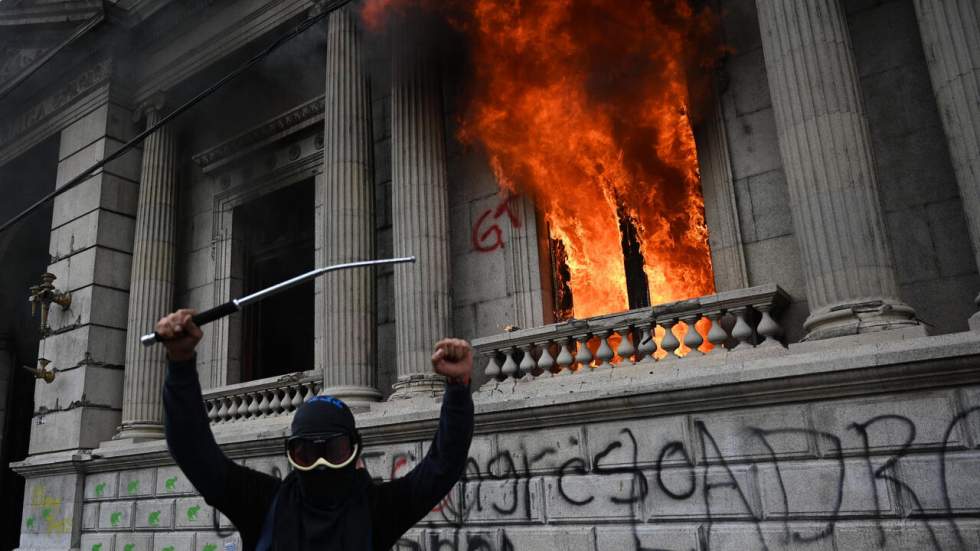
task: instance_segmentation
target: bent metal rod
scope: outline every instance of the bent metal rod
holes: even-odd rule
[[[191,318],[198,327],[237,312],[243,307],[262,300],[290,288],[330,272],[342,270],[388,264],[415,263],[416,257],[405,257],[361,261],[334,265],[316,269],[276,284],[243,297],[232,300],[205,311],[196,314]],[[159,334],[155,331],[141,337],[140,341],[145,346],[150,346],[163,340]]]

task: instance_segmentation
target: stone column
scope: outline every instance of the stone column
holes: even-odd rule
[[[397,380],[392,400],[421,394],[432,395],[442,392],[442,380],[433,373],[430,360],[433,343],[451,333],[450,270],[446,154],[440,76],[427,50],[396,37],[393,63],[392,116],[392,176],[393,246],[395,256],[415,255],[418,263],[397,265],[394,269]]]
[[[980,7],[975,0],[914,0],[924,50],[949,147],[969,230],[969,235],[977,261],[980,267]],[[971,328],[980,330],[980,313],[973,315],[970,321]]]
[[[175,139],[170,128],[165,126],[149,136],[144,144],[134,240],[128,315],[122,420],[116,439],[142,440],[163,437],[163,413],[161,393],[166,366],[165,352],[163,346],[143,347],[138,338],[152,328],[160,316],[172,310],[174,293],[176,244],[177,154]],[[156,101],[143,107],[148,127],[159,120],[162,102]]]
[[[368,85],[361,58],[361,43],[355,17],[349,7],[333,11],[328,20],[324,133],[324,175],[317,181],[322,213],[318,218],[317,239],[317,265],[322,266],[374,258],[374,238],[371,121]],[[317,299],[323,315],[317,317],[317,340],[324,378],[324,393],[339,397],[351,404],[381,400],[381,393],[377,390],[374,363],[374,275],[373,270],[362,269],[337,272],[321,279]]]
[[[868,128],[861,101],[856,70],[847,27],[838,0],[757,0],[767,76],[774,105],[781,153],[788,181],[793,219],[803,255],[803,263],[810,314],[804,325],[808,340],[916,325],[913,309],[899,301],[896,278],[879,205],[877,183]]]

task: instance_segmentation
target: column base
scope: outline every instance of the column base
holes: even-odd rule
[[[443,395],[445,388],[445,380],[442,376],[434,374],[415,374],[407,376],[399,377],[398,381],[393,385],[394,393],[387,399],[390,401],[419,398],[421,397],[432,398],[439,398]]]
[[[130,423],[124,423],[117,429],[117,433],[107,444],[117,443],[121,444],[128,443],[136,443],[154,440],[159,440],[165,437],[163,424],[151,422],[132,422]]]
[[[870,299],[865,301],[840,303],[828,305],[812,312],[803,325],[806,335],[802,341],[808,341],[912,327],[924,325],[915,316],[914,310],[909,306],[897,300],[891,299]]]
[[[370,409],[370,404],[380,402],[383,396],[380,391],[372,387],[353,385],[345,385],[343,386],[333,386],[324,388],[319,391],[319,395],[328,395],[339,399],[349,406],[354,411],[358,411]]]

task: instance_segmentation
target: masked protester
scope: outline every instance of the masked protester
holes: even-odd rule
[[[158,321],[156,329],[163,339],[170,360],[163,390],[166,438],[172,457],[207,503],[227,515],[241,535],[245,551],[337,551],[388,550],[408,530],[441,501],[464,472],[473,428],[473,405],[469,391],[469,380],[472,369],[472,350],[467,342],[449,338],[436,343],[432,360],[434,370],[448,379],[437,433],[424,459],[404,477],[377,485],[358,464],[362,446],[352,413],[344,402],[330,396],[318,396],[302,404],[295,413],[285,451],[292,470],[283,481],[232,462],[220,451],[210,430],[196,370],[194,350],[203,333],[191,320],[193,310],[181,310]]]

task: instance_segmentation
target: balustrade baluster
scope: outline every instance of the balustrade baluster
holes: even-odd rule
[[[282,412],[282,404],[280,399],[280,395],[281,389],[272,389],[273,399],[270,404],[270,416],[279,416]]]
[[[516,348],[509,348],[504,353],[506,358],[501,370],[502,374],[506,380],[511,380],[516,378],[518,373],[518,366],[513,357],[514,352],[516,352]]]
[[[652,321],[646,322],[641,325],[642,330],[639,344],[637,348],[637,357],[638,363],[651,363],[655,361],[654,355],[657,349],[657,346],[654,338],[656,324]]]
[[[248,418],[256,418],[258,411],[258,397],[254,393],[246,395],[249,400],[249,405],[247,409]]]
[[[293,396],[291,402],[291,411],[295,411],[302,403],[302,392],[303,388],[302,385],[296,385],[293,390],[294,390]]]
[[[205,404],[206,406],[209,423],[214,424],[217,418],[217,409],[216,400],[205,400]]]
[[[620,342],[615,353],[621,358],[622,365],[635,363],[632,357],[635,352],[635,348],[630,338],[634,333],[632,327],[628,327],[616,330],[620,337]]]
[[[711,351],[722,351],[725,342],[728,338],[728,335],[721,324],[722,311],[714,311],[706,313],[706,317],[711,321],[711,327],[707,335],[708,340],[714,347]]]
[[[700,319],[701,315],[697,313],[683,316],[681,319],[686,325],[687,329],[684,336],[684,345],[689,348],[688,357],[694,357],[703,355],[703,352],[698,349],[704,342],[702,337],[698,332],[696,328],[696,322]]]
[[[680,342],[673,332],[673,328],[676,324],[676,319],[666,319],[659,323],[665,328],[665,335],[661,342],[661,346],[667,354],[661,361],[670,361],[678,358],[675,352],[680,347]]]
[[[523,357],[519,365],[520,369],[523,374],[522,381],[530,381],[534,379],[534,372],[537,366],[532,355],[532,344],[528,343],[523,345],[520,347],[523,353]]]
[[[559,354],[556,360],[559,367],[558,376],[563,376],[570,375],[572,372],[571,367],[574,362],[574,358],[569,349],[569,343],[572,342],[570,338],[566,338],[561,341]]]
[[[747,322],[748,306],[741,306],[731,309],[731,313],[735,315],[737,320],[732,332],[732,336],[738,340],[738,344],[732,349],[737,350],[743,350],[752,348],[754,346],[751,340],[753,333],[751,326]]]
[[[310,387],[313,386],[309,383],[305,383],[302,385],[304,390],[302,401],[304,403],[314,397],[317,393]]]
[[[228,421],[231,422],[236,420],[238,416],[239,406],[239,402],[238,397],[234,396],[228,396],[231,404],[228,411]]]
[[[258,406],[257,411],[257,416],[261,418],[266,418],[269,414],[270,408],[269,391],[267,390],[260,391],[261,399]]]
[[[599,360],[596,369],[608,369],[612,368],[611,360],[614,358],[615,354],[608,342],[608,338],[611,334],[611,331],[606,330],[598,333],[600,344],[596,353],[596,358]]]
[[[491,350],[488,355],[488,362],[485,371],[488,381],[498,381],[501,374],[501,367],[497,361],[497,350]]]
[[[757,327],[757,332],[765,338],[759,346],[776,346],[783,347],[783,344],[778,340],[782,333],[782,329],[776,321],[771,317],[770,313],[772,308],[772,304],[761,304],[755,305],[755,309],[761,313],[761,318]]]
[[[550,342],[546,341],[535,344],[542,351],[537,363],[541,371],[538,377],[551,377],[555,375],[552,371],[556,361],[552,357],[549,350]]]
[[[584,373],[589,371],[591,368],[590,364],[593,359],[593,356],[587,344],[590,336],[589,333],[575,338],[578,343],[577,353],[575,358],[580,367],[579,371]]]

